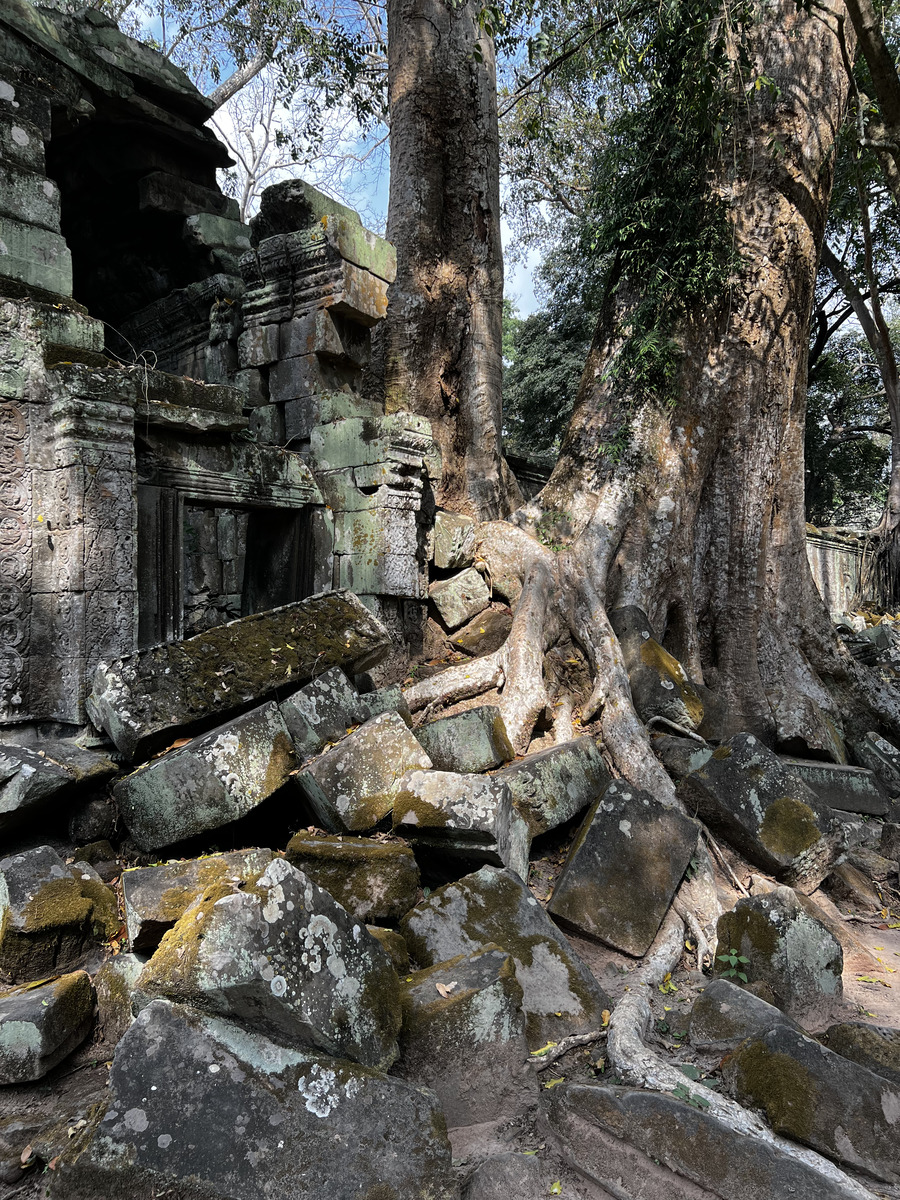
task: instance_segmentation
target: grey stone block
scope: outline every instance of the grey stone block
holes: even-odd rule
[[[55,183],[41,174],[6,163],[0,163],[0,215],[58,234],[60,233],[60,199],[59,190]]]
[[[472,518],[459,514],[439,511],[435,516],[434,533],[434,564],[436,568],[458,570],[472,566],[474,555],[475,522]]]
[[[45,151],[44,142],[40,129],[25,117],[0,111],[0,154],[4,160],[40,174],[45,173]]]
[[[0,274],[19,282],[64,296],[72,296],[72,276],[71,255],[64,239],[58,234],[0,215]]]
[[[824,804],[831,808],[843,811],[882,816],[888,813],[891,807],[891,801],[875,774],[870,769],[815,760],[807,760],[790,757],[782,757],[782,761],[806,783]]]
[[[722,977],[709,982],[695,1001],[690,1014],[690,1041],[695,1048],[723,1053],[731,1051],[748,1038],[761,1036],[780,1024],[798,1028],[783,1011]]]
[[[323,837],[301,832],[293,837],[286,848],[285,857],[342,905],[355,919],[366,922],[397,922],[416,902],[420,882],[418,868],[410,848],[397,842],[381,842],[364,838],[335,836]]]
[[[536,837],[568,821],[597,800],[611,780],[598,745],[592,738],[585,736],[527,756],[496,773],[495,778],[503,780],[511,790],[514,806],[527,823],[532,837]]]
[[[852,744],[854,756],[861,765],[871,770],[878,777],[888,794],[893,798],[900,797],[900,751],[884,738],[874,732],[869,732],[860,740]]]
[[[91,935],[90,919],[94,905],[84,895],[59,855],[50,846],[41,846],[0,860],[0,977],[13,982],[33,980],[77,966]]]
[[[301,760],[319,753],[328,742],[334,742],[346,736],[349,727],[360,722],[359,699],[356,688],[339,668],[331,668],[281,702],[281,712]]]
[[[77,1047],[87,1036],[93,1023],[94,991],[88,974],[82,970],[45,982],[37,987],[21,987],[0,993],[0,1085],[30,1082],[41,1078]]]
[[[846,1022],[831,1026],[821,1039],[829,1049],[854,1062],[900,1088],[900,1029],[882,1027],[856,1022]]]
[[[416,735],[437,770],[464,773],[476,773],[494,768],[515,758],[515,751],[510,741],[499,708],[491,706],[481,706],[419,726]]]
[[[451,578],[433,583],[428,589],[429,598],[433,602],[444,625],[450,631],[457,629],[489,606],[490,602],[490,594],[487,586],[480,574],[472,567]]]

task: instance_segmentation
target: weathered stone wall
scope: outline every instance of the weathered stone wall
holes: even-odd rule
[[[853,605],[853,598],[858,589],[863,558],[862,545],[857,539],[809,533],[807,537],[807,556],[816,586],[833,616],[850,610]]]

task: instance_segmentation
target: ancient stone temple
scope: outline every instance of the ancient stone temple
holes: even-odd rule
[[[216,169],[228,164],[227,152],[204,125],[212,108],[181,71],[91,9],[76,17],[6,0],[0,13],[0,724],[12,737],[31,725],[72,733],[86,722],[84,703],[96,664],[334,588],[352,588],[399,641],[414,645],[423,625],[433,480],[441,468],[427,421],[403,412],[388,416],[367,396],[366,377],[372,330],[383,316],[395,265],[392,247],[363,227],[356,214],[299,181],[271,188],[250,228],[216,184]]]

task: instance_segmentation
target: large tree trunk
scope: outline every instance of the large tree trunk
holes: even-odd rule
[[[445,462],[437,504],[484,520],[506,515],[520,497],[501,453],[502,310],[503,270],[500,236],[499,155],[494,47],[476,26],[476,0],[457,6],[450,0],[388,0],[388,18],[391,179],[387,235],[397,248],[397,277],[389,292],[388,315],[381,330],[386,410],[406,409],[430,418]]]

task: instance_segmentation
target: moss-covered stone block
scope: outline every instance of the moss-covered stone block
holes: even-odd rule
[[[159,996],[238,1021],[290,1045],[311,1045],[325,1052],[386,1071],[396,1059],[400,1020],[398,978],[384,949],[333,898],[285,860],[273,859],[258,878],[241,886],[228,882],[205,889],[163,939],[136,984],[136,1003],[142,1005]]]
[[[436,770],[464,773],[476,773],[500,766],[515,758],[515,751],[511,743],[499,708],[492,706],[480,706],[421,725],[416,731],[416,735],[428,754]]]
[[[502,780],[511,790],[514,806],[527,823],[531,836],[536,837],[568,821],[599,798],[610,781],[610,776],[597,743],[591,737],[585,736],[529,755],[511,764],[495,774],[494,778]]]
[[[134,1020],[132,1008],[132,995],[145,965],[144,959],[130,953],[121,953],[105,962],[93,979],[97,1002],[97,1031],[106,1051],[117,1044]]]
[[[356,919],[369,923],[398,921],[415,904],[420,883],[418,868],[411,848],[398,842],[382,842],[359,837],[343,836],[317,837],[302,831],[293,837],[286,848],[285,857],[342,905]]]
[[[874,772],[868,769],[849,765],[783,756],[782,761],[804,781],[824,804],[833,809],[855,813],[879,816],[887,815],[891,807],[890,799]]]
[[[515,960],[517,980],[522,988],[527,1040],[531,1050],[572,1033],[582,1033],[602,1027],[602,1011],[613,1007],[584,963],[516,873],[485,866],[475,873],[437,889],[406,915],[400,927],[413,959],[422,967],[432,966],[461,955],[470,955],[492,943],[501,946]]]
[[[855,1022],[845,1022],[830,1026],[821,1040],[831,1050],[887,1080],[896,1086],[900,1086],[900,1029],[883,1027]]]
[[[26,984],[0,993],[0,1085],[24,1083],[42,1078],[85,1039],[91,1030],[94,1014],[94,992],[90,978],[85,971],[78,971],[38,984]]]
[[[784,1012],[743,988],[724,978],[718,978],[709,982],[695,1001],[691,1010],[689,1027],[691,1044],[698,1049],[724,1052],[732,1050],[748,1038],[763,1035],[778,1025],[785,1024],[793,1028],[798,1028]]]
[[[76,966],[92,938],[91,921],[93,901],[83,895],[80,887],[56,852],[48,845],[0,859],[0,978],[13,982],[34,980]]]
[[[401,1055],[392,1072],[402,1079],[435,1090],[450,1129],[513,1116],[537,1098],[538,1086],[534,1072],[527,1066],[528,1052],[522,1008],[522,990],[516,978],[514,961],[505,951],[492,946],[470,956],[463,955],[413,974],[402,983],[403,1026],[401,1036]]]

